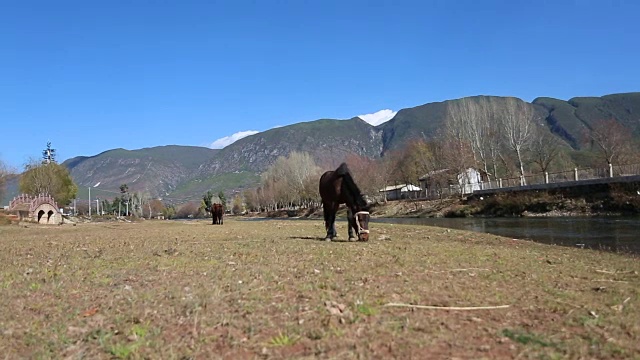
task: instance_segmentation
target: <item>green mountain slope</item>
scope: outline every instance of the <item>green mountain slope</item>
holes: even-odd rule
[[[384,147],[385,151],[401,148],[413,139],[419,139],[428,140],[440,135],[440,132],[444,130],[446,124],[450,116],[448,109],[449,106],[461,101],[461,99],[443,101],[441,102],[431,103],[411,108],[400,110],[393,119],[380,125],[380,128],[383,133]],[[518,102],[525,103],[524,101],[514,98],[491,96],[475,96],[466,98],[465,100],[492,107],[496,113],[501,111],[506,108],[507,99],[514,99]],[[530,105],[541,121],[546,118],[548,112],[544,108],[534,105]]]
[[[631,130],[635,137],[640,137],[640,92],[628,93],[607,95],[602,97],[577,97],[566,101],[543,97],[535,99],[532,103],[544,107],[548,112],[547,122],[552,126],[553,131],[571,143],[574,148],[578,149],[584,146],[585,136],[595,120],[615,119]]]
[[[83,195],[87,187],[91,187],[95,195],[103,191],[105,197],[112,197],[118,191],[121,184],[127,184],[130,192],[143,191],[155,197],[163,197],[169,195],[175,188],[195,175],[200,165],[215,155],[219,151],[202,147],[169,145],[136,150],[114,149],[89,157],[78,157],[67,160],[62,164],[69,168],[72,176],[80,188],[79,195]]]
[[[447,102],[437,102],[406,109],[402,109],[398,111],[394,118],[378,126],[383,133],[384,151],[400,148],[412,139],[418,138],[429,139],[436,135],[439,129],[443,128],[446,117]]]
[[[382,135],[380,131],[357,117],[347,120],[335,120],[325,119],[302,123],[276,128],[241,139],[223,149],[213,158],[201,167],[198,176],[204,176],[209,173],[215,175],[237,171],[246,171],[254,173],[262,172],[280,156],[286,156],[293,151],[301,151],[310,153],[321,166],[328,168],[343,160],[346,155],[353,153],[369,157],[378,157],[383,150]]]

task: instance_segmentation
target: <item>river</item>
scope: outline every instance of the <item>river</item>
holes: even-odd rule
[[[481,232],[520,239],[532,240],[537,242],[567,246],[633,253],[640,254],[640,218],[598,217],[522,217],[518,218],[378,218],[370,220],[374,222],[433,226]]]

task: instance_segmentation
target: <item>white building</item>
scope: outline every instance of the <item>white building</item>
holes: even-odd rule
[[[416,198],[420,197],[420,192],[423,190],[419,187],[411,184],[401,184],[399,185],[388,186],[383,189],[380,189],[379,192],[384,194],[386,200],[396,200],[401,199]]]

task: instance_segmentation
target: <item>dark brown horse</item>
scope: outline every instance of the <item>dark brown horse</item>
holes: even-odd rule
[[[348,210],[347,214],[348,220],[348,229],[349,241],[357,239],[353,235],[353,229],[355,229],[359,241],[368,241],[369,237],[369,231],[368,227],[369,217],[368,206],[359,189],[355,183],[346,164],[342,163],[335,171],[327,171],[321,177],[319,183],[319,190],[322,200],[325,225],[327,232],[325,240],[330,241],[337,236],[335,225],[336,214],[340,204],[346,204]]]
[[[212,212],[213,224],[218,224],[222,225],[223,223],[223,217],[224,211],[223,206],[222,204],[214,203],[212,206]]]

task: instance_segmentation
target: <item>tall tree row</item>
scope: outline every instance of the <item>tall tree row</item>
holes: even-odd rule
[[[466,143],[471,153],[473,166],[482,169],[494,180],[500,177],[518,176],[524,185],[527,164],[532,163],[537,164],[540,169],[547,171],[555,159],[559,156],[562,146],[561,142],[545,127],[542,119],[537,113],[534,106],[516,98],[472,97],[450,102],[448,108],[447,137],[457,145],[461,153],[463,149],[462,144]]]
[[[277,158],[275,162],[261,175],[261,186],[257,189],[245,192],[244,197],[248,208],[256,210],[270,210],[287,207],[303,206],[307,206],[318,201],[317,187],[317,181],[320,175],[321,170],[309,154],[294,151],[286,157],[282,156]]]

